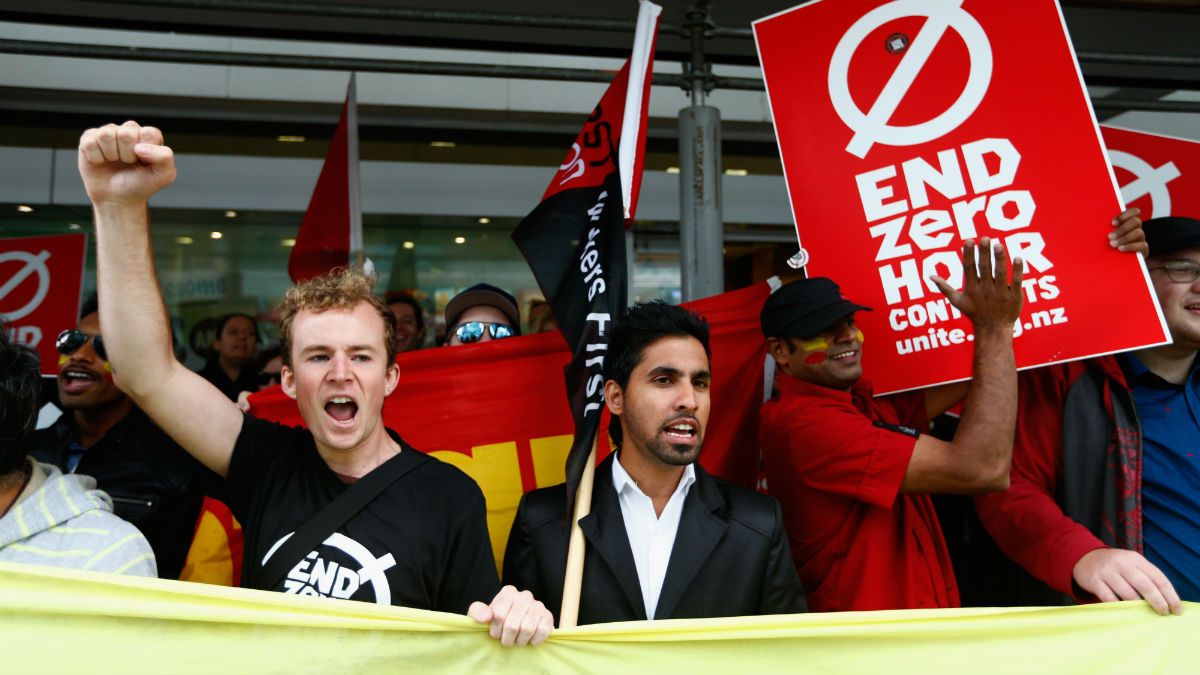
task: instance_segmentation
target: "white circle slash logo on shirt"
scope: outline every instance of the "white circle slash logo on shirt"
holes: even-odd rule
[[[376,603],[382,605],[391,605],[390,587],[385,572],[396,564],[391,552],[377,559],[366,547],[349,537],[335,532],[325,539],[321,546],[333,549],[341,555],[326,551],[324,556],[319,548],[311,551],[289,571],[283,582],[284,592],[291,594],[349,599],[364,585],[371,585]],[[289,533],[277,541],[264,556],[262,563],[264,567],[270,558],[294,533]]]
[[[828,89],[835,112],[854,133],[846,151],[863,159],[875,143],[895,146],[911,146],[937,139],[954,130],[974,113],[989,88],[993,66],[993,58],[988,37],[976,19],[961,7],[963,0],[898,0],[879,7],[862,16],[844,35],[834,50],[828,72]],[[889,121],[947,30],[952,28],[965,42],[970,59],[970,69],[967,82],[959,97],[947,110],[930,120],[910,126],[892,126]],[[873,31],[890,21],[911,16],[924,16],[928,19],[915,37],[901,50],[904,54],[898,66],[868,111],[864,113],[855,102],[850,92],[849,77],[850,62],[858,48]]]

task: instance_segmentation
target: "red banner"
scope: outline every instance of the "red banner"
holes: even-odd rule
[[[809,275],[834,277],[848,298],[876,309],[857,318],[874,348],[864,349],[864,368],[880,394],[969,378],[972,328],[927,279],[934,273],[962,287],[961,242],[985,236],[997,238],[1026,264],[1025,308],[1015,327],[1017,364],[1023,368],[1163,343],[1167,333],[1141,259],[1111,249],[1106,236],[1122,208],[1058,5],[1054,0],[1026,0],[1016,12],[1011,3],[976,0],[821,0],[757,21],[754,27],[799,237],[810,255]],[[1113,307],[1120,307],[1122,321],[1113,322]]]
[[[560,334],[553,332],[450,348],[436,348],[401,354],[398,359],[401,371],[399,385],[384,404],[384,422],[415,447],[459,467],[479,484],[487,499],[489,527],[497,560],[501,560],[520,495],[531,489],[557,484],[564,481],[564,463],[574,434],[561,371],[571,356]],[[712,473],[752,488],[757,478],[759,455],[755,439],[763,396],[764,341],[759,328],[758,314],[770,291],[766,283],[684,305],[710,321],[713,377],[712,410],[700,462]],[[296,404],[276,387],[251,397],[253,415],[295,425],[302,424]],[[600,460],[609,453],[606,435],[600,438]],[[599,428],[608,429],[607,411]]]
[[[1101,128],[1122,196],[1127,206],[1140,208],[1144,219],[1173,215],[1200,218],[1200,142],[1112,127],[1106,125]]]
[[[39,350],[42,374],[58,374],[58,356],[54,342],[60,331],[76,327],[80,304],[87,239],[84,233],[52,236],[0,239],[0,316],[9,322],[9,328],[17,340]]]

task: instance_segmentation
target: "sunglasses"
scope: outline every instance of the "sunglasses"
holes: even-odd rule
[[[455,329],[454,334],[462,344],[468,344],[476,342],[482,339],[485,327],[492,340],[497,340],[511,337],[515,334],[512,326],[504,323],[497,323],[472,321],[461,324]]]
[[[56,348],[62,355],[69,355],[73,354],[83,347],[89,340],[93,340],[93,348],[97,356],[104,361],[108,360],[103,340],[100,335],[92,336],[77,329],[69,329],[60,333],[56,340]]]
[[[269,373],[271,372],[261,372],[257,374],[257,384],[261,387],[270,386],[276,384],[281,384],[281,372]]]

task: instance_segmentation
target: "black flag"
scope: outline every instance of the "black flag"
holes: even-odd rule
[[[628,201],[636,203],[636,189],[640,176],[648,86],[649,64],[643,59],[637,68],[634,87],[630,87],[630,61],[622,68],[588,119],[537,208],[522,221],[512,237],[528,261],[574,356],[564,370],[567,392],[575,424],[575,434],[566,465],[568,514],[572,513],[577,487],[598,430],[603,407],[603,365],[613,324],[627,304],[625,220],[633,209],[626,209],[619,158],[622,133],[630,136],[625,184],[632,194]],[[626,125],[627,91],[632,89],[637,97]]]

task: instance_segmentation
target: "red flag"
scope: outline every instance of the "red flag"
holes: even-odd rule
[[[542,197],[542,204],[559,192],[582,187],[600,187],[614,169],[619,169],[624,221],[628,228],[634,220],[642,180],[648,111],[658,24],[661,7],[651,2],[641,0],[632,54],[615,76],[581,131]]]
[[[358,165],[358,144],[355,77],[352,73],[346,98],[340,118],[289,259],[288,272],[292,280],[297,283],[325,273],[336,267],[349,265],[351,253],[362,250]]]

